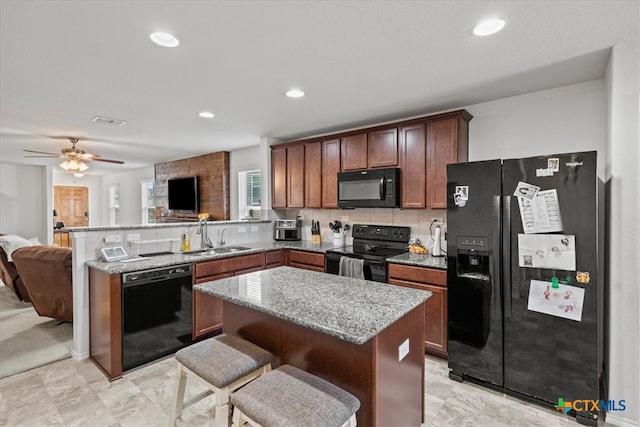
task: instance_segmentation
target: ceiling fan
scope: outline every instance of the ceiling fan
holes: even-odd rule
[[[50,158],[52,157],[66,159],[59,166],[66,171],[73,172],[77,174],[81,174],[89,168],[83,161],[96,161],[119,164],[123,164],[125,162],[119,160],[105,159],[96,154],[88,153],[82,150],[76,148],[76,144],[79,142],[79,138],[73,137],[68,139],[72,146],[71,148],[63,148],[60,154],[31,150],[23,149],[23,152],[39,154],[41,155],[25,155],[24,158]]]

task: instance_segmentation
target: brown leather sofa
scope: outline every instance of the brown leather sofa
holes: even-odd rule
[[[12,258],[22,282],[28,293],[34,308],[40,316],[53,318],[69,322],[73,321],[72,264],[72,249],[62,247],[38,245],[19,248],[12,253]]]
[[[19,300],[23,301],[30,302],[31,300],[20,276],[13,262],[8,261],[8,257],[7,254],[1,246],[0,248],[0,272],[3,283],[15,293]]]

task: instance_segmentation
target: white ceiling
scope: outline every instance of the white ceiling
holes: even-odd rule
[[[3,163],[57,165],[57,159],[25,159],[22,148],[56,153],[70,145],[58,136],[86,137],[77,147],[106,158],[125,160],[124,166],[92,162],[88,173],[112,173],[206,153],[257,145],[261,136],[286,140],[420,114],[427,114],[542,89],[603,78],[612,45],[639,38],[639,1],[257,1],[4,1],[0,1],[0,159]],[[483,18],[501,15],[508,21],[503,32],[483,38],[471,36],[471,28]],[[179,48],[159,48],[148,39],[152,31],[169,31],[181,39]],[[116,127],[90,122],[97,115],[126,120],[126,126]],[[303,99],[288,99],[283,92],[296,86],[308,93]],[[208,120],[197,117],[200,110],[211,110],[217,117]]]

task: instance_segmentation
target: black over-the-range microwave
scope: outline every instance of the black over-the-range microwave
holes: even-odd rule
[[[386,169],[377,169],[343,172],[338,172],[338,206],[344,208],[369,207],[369,208],[384,207],[398,207],[400,198],[399,184],[400,178],[400,168],[388,168]]]

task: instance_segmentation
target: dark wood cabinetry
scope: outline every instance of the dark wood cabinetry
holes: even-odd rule
[[[368,166],[367,157],[368,159],[367,142],[367,133],[359,134],[346,136],[341,139],[341,170],[345,171],[366,169]]]
[[[265,263],[265,253],[254,254],[215,260],[205,261],[194,264],[194,284],[206,282],[221,279],[264,269]],[[216,297],[193,290],[193,339],[198,338],[208,335],[212,335],[222,330],[222,301]]]
[[[265,253],[265,269],[273,268],[286,265],[286,250],[278,250],[276,251],[270,251]]]
[[[272,189],[272,208],[283,208],[287,207],[287,147],[279,147],[277,148],[272,148],[271,155],[272,181],[271,187]]]
[[[338,208],[337,197],[337,173],[340,172],[340,160],[341,156],[340,149],[341,144],[339,139],[334,139],[322,141],[322,208]]]
[[[448,319],[447,308],[446,271],[434,269],[388,263],[388,283],[431,291],[433,295],[425,302],[425,351],[430,354],[445,358],[447,357],[447,323]]]
[[[72,247],[72,240],[69,233],[64,231],[60,231],[56,230],[55,232],[54,230],[54,244],[55,244],[61,247]]]
[[[423,123],[413,125],[399,128],[399,165],[401,169],[401,208],[426,208],[426,129]]]
[[[316,253],[294,250],[287,250],[287,265],[290,266],[314,271],[325,272],[325,255],[321,253]]]
[[[398,147],[397,128],[383,129],[369,132],[367,137],[368,165],[369,168],[374,168],[393,167],[398,166]]]
[[[305,155],[304,162],[304,206],[308,208],[318,208],[322,207],[322,171],[323,167],[322,160],[322,142],[318,141],[319,142],[307,143],[304,144],[304,151]]]
[[[427,127],[427,207],[434,209],[439,208],[445,209],[447,205],[447,184],[446,165],[452,163],[466,162],[468,158],[468,122],[472,117],[465,111],[454,116],[428,122]]]

